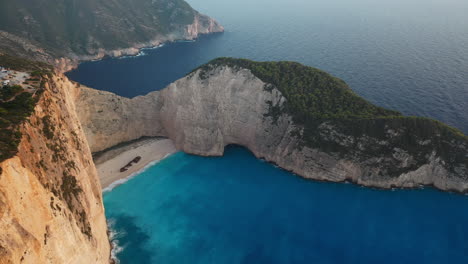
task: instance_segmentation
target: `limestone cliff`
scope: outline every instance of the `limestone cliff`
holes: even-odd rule
[[[432,185],[443,190],[468,191],[468,145],[466,139],[452,138],[443,138],[441,131],[427,133],[430,140],[418,132],[413,133],[420,136],[418,143],[400,144],[412,135],[411,127],[404,122],[372,120],[377,124],[368,127],[382,129],[383,136],[375,136],[371,133],[354,133],[346,131],[336,120],[321,120],[312,131],[307,130],[309,125],[299,122],[290,112],[281,111],[289,102],[279,89],[270,83],[265,83],[247,68],[219,65],[207,69],[201,68],[170,85],[163,90],[131,99],[120,97],[111,93],[82,87],[77,104],[78,113],[92,152],[100,151],[116,144],[146,136],[165,136],[172,139],[179,150],[199,155],[222,155],[225,145],[236,144],[247,147],[258,157],[277,164],[306,178],[338,182],[349,180],[363,185],[383,188],[400,187],[416,187],[420,185]],[[439,142],[456,154],[448,157],[452,163],[448,166],[449,160],[434,142]],[[313,133],[313,141],[307,138]],[[399,116],[395,120],[405,120]]]
[[[22,136],[16,156],[0,163],[1,170],[0,179],[0,249],[0,263],[109,263],[110,251],[100,185],[89,147],[76,114],[75,101],[78,89],[61,74],[50,77],[32,115],[20,128]]]

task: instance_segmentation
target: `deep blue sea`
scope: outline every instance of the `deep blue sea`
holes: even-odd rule
[[[432,189],[384,191],[363,188],[350,184],[336,184],[307,181],[257,159],[246,150],[238,147],[230,147],[222,158],[205,158],[178,153],[153,166],[128,182],[105,194],[104,199],[107,216],[117,234],[118,245],[124,249],[117,254],[122,263],[199,264],[352,263],[468,263],[468,197],[440,192]],[[84,63],[76,70],[67,74],[71,78],[92,87],[131,97],[161,89],[203,63],[220,56],[242,57],[258,60],[292,60],[322,69],[346,81],[357,93],[376,104],[401,111],[406,114],[431,117],[457,127],[468,135],[468,0],[238,0],[188,0],[195,8],[219,20],[226,28],[226,33],[201,37],[198,41],[170,43],[156,49],[143,50],[144,56]]]
[[[107,217],[115,231],[119,246],[123,248],[117,255],[122,263],[193,264],[338,264],[346,263],[395,264],[415,263],[436,264],[468,263],[468,196],[445,193],[431,189],[386,191],[369,189],[350,184],[325,183],[305,180],[255,158],[250,152],[240,147],[228,147],[224,157],[208,158],[176,153],[105,195],[104,200]]]
[[[143,51],[148,55],[130,59],[112,59],[82,64],[77,70],[68,74],[70,78],[95,88],[111,91],[124,96],[131,97],[164,88],[196,67],[216,57],[225,56],[241,57],[259,60],[292,60],[322,69],[344,80],[359,94],[376,104],[401,111],[405,114],[432,117],[456,127],[468,133],[468,0],[268,0],[188,0],[194,8],[217,19],[227,29],[224,34],[202,37],[198,41],[171,44],[155,50]]]

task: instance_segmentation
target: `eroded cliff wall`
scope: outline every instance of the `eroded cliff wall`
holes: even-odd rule
[[[284,113],[277,116],[272,116],[270,107],[279,107],[287,101],[278,90],[267,85],[246,69],[236,69],[226,66],[220,66],[208,72],[197,71],[177,81],[161,91],[130,99],[120,97],[113,94],[82,87],[77,104],[78,114],[92,151],[100,151],[116,144],[144,136],[165,136],[171,138],[179,150],[199,155],[222,155],[226,144],[237,144],[247,147],[258,157],[275,163],[306,178],[338,182],[349,180],[363,185],[383,188],[400,187],[416,187],[420,185],[432,185],[444,190],[455,190],[463,192],[468,190],[468,175],[467,168],[462,166],[455,171],[448,171],[444,165],[444,161],[434,153],[427,156],[426,163],[414,170],[409,169],[413,158],[406,150],[395,148],[390,155],[379,157],[352,157],[346,158],[314,148],[306,147],[298,134],[303,133],[303,128],[296,126],[289,115]],[[357,138],[342,134],[331,125],[324,122],[319,128],[322,137],[337,144],[346,145],[351,141],[358,142],[360,147],[367,148],[375,144],[391,144],[387,142],[380,142],[363,135]],[[392,166],[410,170],[398,175],[386,175],[382,168]],[[466,150],[468,146],[458,146]]]
[[[0,177],[0,263],[109,263],[110,251],[100,185],[89,147],[76,114],[75,101],[78,88],[61,74],[49,80],[32,116],[22,126],[21,131],[23,135],[19,148],[18,155],[1,163],[2,172]]]

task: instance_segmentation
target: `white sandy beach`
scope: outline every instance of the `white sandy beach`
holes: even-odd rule
[[[107,151],[100,155],[95,160],[96,166],[101,183],[102,188],[105,189],[115,182],[126,178],[136,173],[144,168],[151,163],[158,161],[177,151],[172,141],[168,139],[159,139],[152,138],[148,139],[144,139],[116,148]],[[120,169],[126,165],[131,161],[140,155],[141,159],[138,163],[132,165],[126,172],[120,172]]]

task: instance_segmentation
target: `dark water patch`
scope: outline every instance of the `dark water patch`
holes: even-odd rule
[[[68,77],[85,85],[99,89],[110,91],[125,97],[133,97],[139,95],[143,95],[153,91],[162,89],[174,81],[181,78],[208,59],[215,58],[216,55],[206,57],[206,54],[198,55],[203,49],[210,49],[210,43],[215,42],[222,37],[222,33],[202,36],[196,41],[180,41],[166,44],[158,48],[152,49],[146,49],[142,51],[143,56],[139,56],[120,58],[109,58],[98,61],[88,62],[82,63],[78,69],[67,73]]]
[[[152,263],[152,258],[153,252],[150,251],[147,244],[151,236],[135,224],[135,217],[122,214],[120,215],[114,215],[111,219],[107,219],[112,223],[111,228],[114,233],[112,242],[116,244],[113,250],[117,252],[123,250],[127,253],[119,255],[119,259],[120,263]]]

